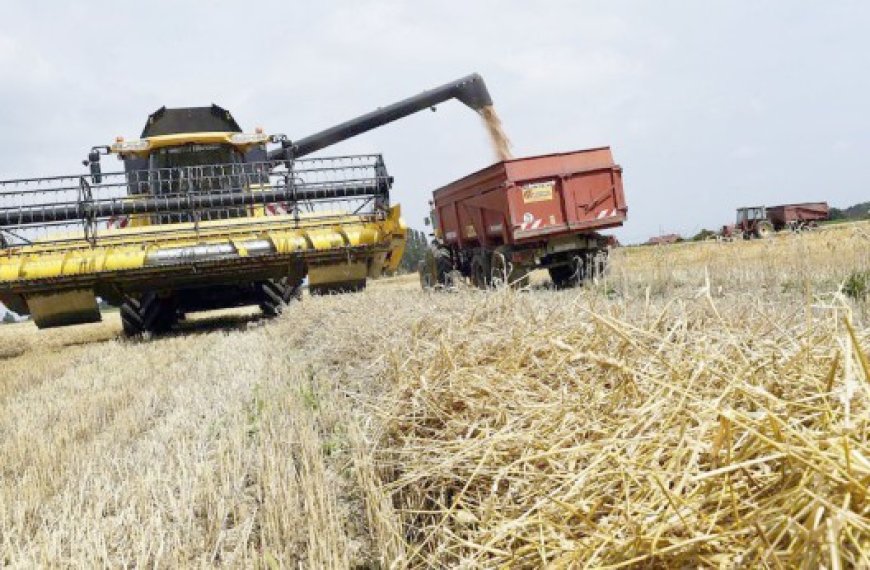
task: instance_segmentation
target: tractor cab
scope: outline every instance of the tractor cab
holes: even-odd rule
[[[764,206],[758,206],[754,207],[748,207],[738,208],[736,218],[735,231],[738,235],[742,234],[745,239],[756,238],[765,238],[771,235],[774,230],[773,226],[768,218],[767,208]]]
[[[745,225],[746,222],[752,222],[767,219],[766,210],[765,206],[760,206],[756,207],[746,207],[737,209],[737,213],[736,224],[741,227]]]

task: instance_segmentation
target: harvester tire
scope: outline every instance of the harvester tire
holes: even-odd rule
[[[161,334],[169,331],[177,319],[176,305],[171,297],[164,298],[155,293],[146,293],[140,299],[128,298],[122,304],[120,310],[123,331],[126,336],[136,336],[147,332],[153,334]]]
[[[270,318],[279,316],[290,302],[301,299],[301,283],[291,283],[289,278],[285,277],[277,280],[271,279],[257,284],[260,309],[265,317]]]
[[[121,304],[120,311],[120,315],[123,331],[126,336],[131,337],[140,334],[144,331],[144,324],[138,310],[139,304],[137,300],[130,299]]]

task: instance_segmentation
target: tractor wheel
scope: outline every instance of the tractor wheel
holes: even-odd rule
[[[489,288],[491,284],[490,280],[491,276],[490,261],[490,257],[488,253],[484,251],[479,251],[473,255],[471,262],[471,279],[474,286],[480,289],[485,289]]]
[[[764,239],[770,237],[774,232],[773,226],[770,222],[764,221],[760,221],[756,226],[755,231],[755,235],[757,238]]]
[[[506,247],[499,247],[493,254],[491,260],[490,277],[490,282],[493,287],[509,286],[513,288],[523,288],[529,286],[528,268],[510,261],[510,249]]]
[[[301,283],[296,282],[292,282],[286,277],[278,279],[271,279],[257,284],[257,292],[259,299],[259,305],[262,312],[265,317],[270,318],[276,317],[280,315],[288,304],[295,300],[301,300]]]
[[[161,334],[169,331],[177,320],[177,310],[175,300],[171,297],[161,297],[155,293],[147,293],[137,299],[129,298],[122,303],[120,312],[124,334],[128,336],[136,336],[147,332],[153,334]]]
[[[448,286],[450,279],[450,274],[453,270],[452,255],[449,249],[443,247],[439,247],[434,250],[435,271],[436,283],[442,286]]]
[[[432,276],[429,265],[426,260],[422,260],[418,262],[418,272],[420,280],[421,288],[425,290],[431,289],[434,285]]]
[[[437,286],[447,287],[450,273],[453,269],[452,258],[450,250],[443,247],[433,246],[426,250],[424,260],[420,261],[418,265],[418,272],[420,276],[421,286],[424,290]]]

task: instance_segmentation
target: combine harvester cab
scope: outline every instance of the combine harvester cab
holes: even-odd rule
[[[140,139],[93,148],[84,164],[91,166],[88,174],[0,181],[0,301],[17,313],[31,316],[39,328],[100,321],[98,298],[119,308],[126,335],[164,332],[188,312],[259,304],[265,316],[277,316],[288,302],[299,297],[306,276],[311,293],[355,291],[365,288],[366,280],[396,270],[404,250],[405,228],[398,205],[390,204],[391,180],[380,154],[309,159],[310,153],[454,98],[478,112],[492,103],[482,79],[475,73],[293,142],[282,135],[243,133],[229,112],[219,107],[160,109],[149,117]],[[123,172],[102,173],[101,156],[114,154],[124,162]]]

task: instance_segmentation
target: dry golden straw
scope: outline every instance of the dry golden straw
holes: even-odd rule
[[[522,567],[609,568],[690,567],[870,567],[870,430],[870,316],[866,305],[839,292],[850,272],[870,269],[865,225],[761,242],[710,243],[616,251],[611,272],[594,286],[555,292],[537,275],[529,291],[422,293],[414,275],[378,282],[363,294],[307,299],[296,309],[267,324],[235,312],[204,318],[179,335],[147,341],[123,341],[115,314],[103,324],[38,332],[29,324],[0,326],[0,563],[14,567],[59,566],[334,568]]]

